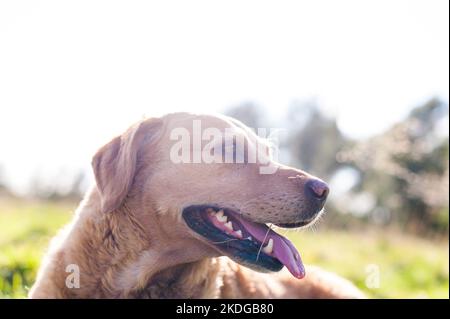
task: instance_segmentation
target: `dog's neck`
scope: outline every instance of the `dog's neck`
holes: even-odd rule
[[[98,195],[95,188],[80,206],[75,219],[63,236],[63,240],[49,256],[49,260],[43,270],[44,274],[39,274],[36,286],[33,288],[32,295],[39,297],[40,286],[46,288],[45,294],[54,289],[54,297],[77,298],[183,298],[214,297],[217,289],[215,282],[207,279],[217,275],[219,266],[214,258],[203,258],[179,240],[176,244],[162,243],[144,230],[126,205],[111,214],[100,214]],[[79,286],[67,283],[69,276],[79,276]],[[75,265],[79,273],[66,272],[69,265]]]

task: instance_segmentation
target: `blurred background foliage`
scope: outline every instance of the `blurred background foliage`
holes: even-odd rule
[[[292,104],[286,117],[286,133],[280,144],[280,157],[282,161],[311,173],[331,183],[331,197],[327,207],[328,215],[323,223],[331,227],[376,226],[384,228],[388,226],[417,235],[436,238],[448,235],[449,227],[448,212],[449,194],[449,137],[441,131],[444,121],[448,121],[448,105],[436,98],[432,98],[424,104],[414,108],[406,118],[379,135],[363,140],[354,140],[345,136],[339,129],[335,119],[327,116],[314,101],[302,103],[298,102]],[[227,114],[237,118],[251,127],[278,127],[266,118],[262,109],[253,104],[246,103],[229,110]]]
[[[252,127],[280,127],[286,129],[280,139],[280,160],[318,176],[330,183],[331,193],[326,216],[311,230],[286,233],[300,249],[306,262],[318,265],[347,277],[354,282],[371,297],[395,298],[424,297],[448,297],[449,167],[449,134],[442,134],[442,127],[448,127],[448,106],[436,97],[411,110],[408,116],[381,134],[362,140],[351,139],[340,131],[335,118],[325,114],[314,100],[293,102],[281,123],[271,121],[263,108],[254,103],[244,103],[228,109],[225,113],[238,119]],[[11,192],[2,180],[2,170],[0,165],[0,297],[24,297],[34,280],[40,260],[50,239],[71,217],[86,188],[90,175],[82,170],[74,177],[70,185],[62,189],[55,183],[42,183],[39,178],[33,179],[32,192],[25,197],[20,197]],[[378,288],[367,287],[367,267],[373,264],[380,268],[380,284]]]

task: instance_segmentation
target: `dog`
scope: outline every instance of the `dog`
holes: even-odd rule
[[[347,280],[315,267],[305,268],[298,252],[293,244],[275,231],[275,227],[292,228],[308,226],[314,222],[322,212],[329,190],[325,182],[303,171],[283,165],[274,160],[269,144],[242,123],[230,117],[184,113],[172,113],[159,118],[152,118],[140,121],[99,149],[93,158],[92,165],[96,183],[88,192],[78,208],[72,221],[53,239],[29,294],[29,298],[363,298],[363,294]]]

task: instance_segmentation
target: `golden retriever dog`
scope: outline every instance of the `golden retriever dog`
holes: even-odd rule
[[[363,297],[362,293],[347,280],[314,267],[305,268],[298,252],[292,243],[273,229],[278,227],[287,228],[304,227],[314,222],[321,213],[329,190],[324,182],[300,170],[282,165],[275,161],[267,143],[239,121],[225,116],[199,115],[184,113],[174,113],[158,118],[152,118],[139,122],[98,150],[92,161],[96,184],[87,194],[77,210],[73,221],[55,237],[43,261],[36,280],[29,294],[30,298],[356,298]]]

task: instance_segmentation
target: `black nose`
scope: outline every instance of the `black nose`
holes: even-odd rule
[[[306,194],[313,199],[321,201],[325,201],[329,193],[329,189],[328,185],[324,182],[320,180],[316,179],[313,179],[307,182],[306,182],[305,186]]]

